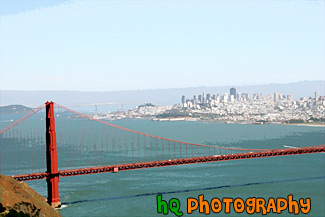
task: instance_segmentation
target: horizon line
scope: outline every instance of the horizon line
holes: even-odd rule
[[[209,86],[203,85],[199,86],[183,87],[162,88],[152,89],[153,88],[144,89],[140,89],[120,90],[52,90],[48,89],[28,90],[24,90],[14,89],[10,90],[8,89],[4,90],[0,90],[0,92],[3,91],[23,91],[28,92],[28,91],[32,92],[43,91],[48,91],[67,92],[118,92],[137,91],[147,91],[164,90],[179,89],[198,88],[206,88],[225,87],[241,87],[254,86],[273,85],[284,85],[297,83],[304,82],[325,82],[325,80],[303,80],[299,81],[282,83],[276,83],[272,82],[270,83],[250,84],[230,85],[231,84],[223,85],[219,85],[213,86],[207,85]]]

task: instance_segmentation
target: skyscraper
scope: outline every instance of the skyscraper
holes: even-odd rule
[[[194,104],[198,103],[198,95],[194,95],[193,97],[194,101]]]
[[[291,94],[289,95],[287,95],[287,100],[294,100],[294,96]]]
[[[276,91],[274,94],[273,100],[274,98],[274,101],[279,101],[279,95]]]
[[[203,89],[202,99],[202,103],[205,104],[206,103],[206,99],[205,92]]]
[[[318,101],[319,99],[319,92],[317,90],[315,93],[315,101]]]
[[[183,104],[186,103],[186,98],[183,94],[182,98],[182,102]]]
[[[199,103],[202,103],[202,95],[199,95],[198,98]]]
[[[241,94],[243,99],[248,100],[249,98],[249,93],[243,93]]]
[[[235,100],[237,97],[236,93],[236,89],[235,88],[231,88],[230,91],[230,96],[233,95]]]
[[[211,94],[207,94],[206,96],[206,100],[209,101],[211,100]]]

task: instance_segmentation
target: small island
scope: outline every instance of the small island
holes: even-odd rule
[[[7,106],[1,106],[0,109],[0,114],[22,114],[27,113],[33,110],[32,109],[32,108],[27,107],[22,105],[9,105]]]

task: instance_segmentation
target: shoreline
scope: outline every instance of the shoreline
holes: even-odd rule
[[[286,123],[281,125],[287,125],[291,126],[289,125],[296,126],[301,126],[316,127],[325,127],[325,124],[312,124],[304,123],[298,124],[300,123],[296,123],[290,124]]]
[[[227,122],[219,120],[205,120],[195,119],[197,120],[192,119],[188,119],[180,118],[181,119],[175,118],[168,118],[164,118],[164,120],[158,120],[157,118],[153,118],[147,117],[146,118],[142,117],[143,118],[125,118],[113,120],[109,120],[111,121],[115,121],[128,119],[133,120],[149,120],[159,122],[178,122],[182,121],[187,122],[215,122],[227,124],[239,124],[258,125],[279,125],[294,126],[298,126],[317,127],[325,127],[325,122],[324,124],[308,123],[278,123],[280,122],[274,123],[270,123],[270,122],[262,124],[257,124],[241,122],[232,122],[232,121],[227,123]],[[107,120],[109,119],[104,119]]]

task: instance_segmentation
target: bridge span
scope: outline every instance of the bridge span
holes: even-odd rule
[[[141,169],[189,164],[271,157],[317,153],[325,152],[325,145],[321,145],[297,148],[277,149],[267,149],[224,147],[186,142],[157,136],[122,127],[106,121],[94,118],[53,102],[47,102],[26,115],[0,130],[1,151],[0,155],[0,172],[13,177],[20,181],[26,181],[46,179],[48,187],[48,202],[54,207],[60,206],[59,191],[59,178],[63,177]]]
[[[319,146],[300,148],[282,149],[263,152],[255,153],[247,153],[233,154],[213,156],[199,157],[178,159],[174,159],[159,161],[154,161],[146,162],[104,166],[84,168],[65,170],[61,170],[57,172],[60,177],[74,176],[92,174],[111,172],[115,172],[131,170],[153,168],[159,167],[174,166],[188,164],[203,163],[223,161],[238,160],[258,158],[273,157],[280,156],[295,155],[317,153],[325,152],[325,145],[321,145],[323,146]],[[41,179],[45,179],[49,178],[51,174],[43,172],[43,173],[26,174],[13,176],[16,180],[23,181],[37,180]]]

